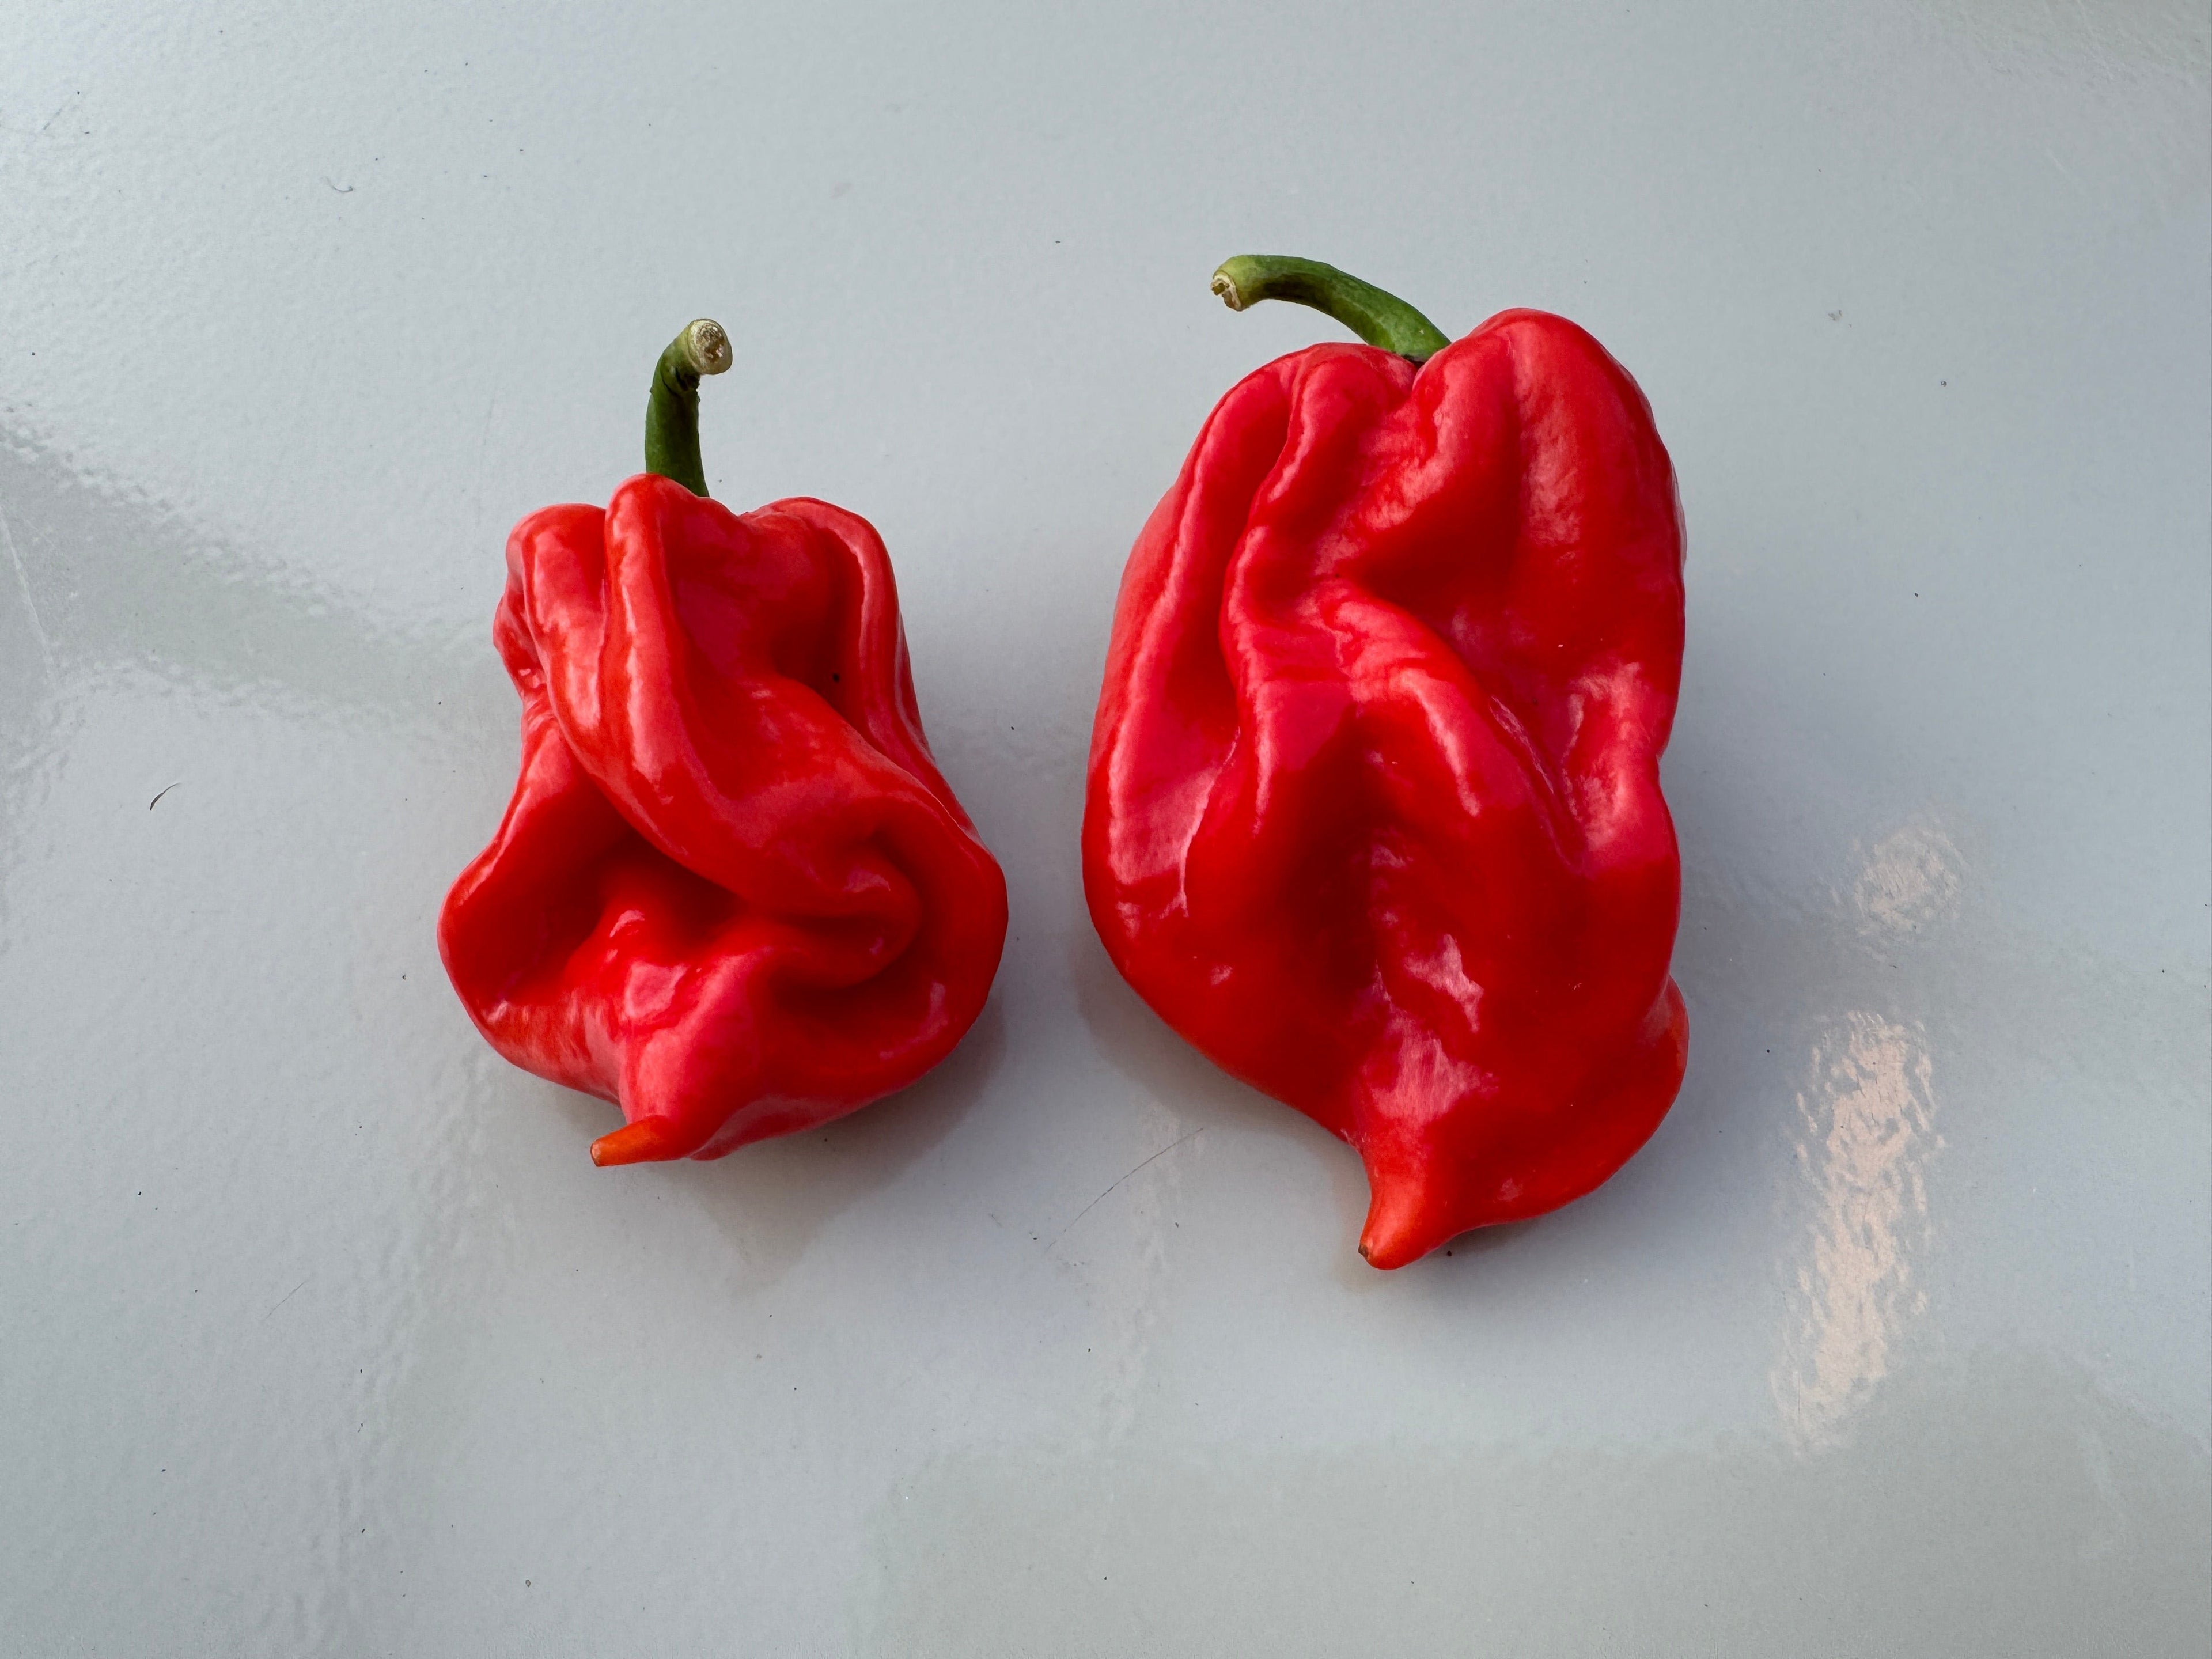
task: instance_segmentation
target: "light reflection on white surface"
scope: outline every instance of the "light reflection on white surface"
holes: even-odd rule
[[[1938,821],[1923,815],[1883,838],[1866,858],[1851,898],[1864,930],[1873,936],[1908,934],[1955,913],[1962,886],[1962,862],[1959,849]]]
[[[1941,1141],[1934,1129],[1935,1102],[1924,1039],[1917,1030],[1867,1012],[1849,1013],[1812,1052],[1814,1084],[1796,1103],[1807,1134],[1797,1152],[1818,1197],[1805,1259],[1797,1270],[1785,1358],[1774,1375],[1784,1426],[1801,1444],[1825,1444],[1847,1416],[1868,1400],[1890,1371],[1892,1346],[1904,1322],[1926,1310],[1926,1292],[1915,1281],[1913,1261],[1929,1230],[1924,1163]]]
[[[1796,1155],[1814,1195],[1803,1255],[1795,1272],[1784,1354],[1771,1378],[1785,1430],[1800,1446],[1826,1445],[1891,1372],[1893,1349],[1905,1325],[1927,1310],[1927,1291],[1917,1281],[1914,1262],[1931,1237],[1926,1166],[1940,1147],[1931,1053],[1921,1024],[1858,1009],[1843,1015],[1815,1041],[1806,1066],[1809,1082],[1794,1103],[1803,1132]],[[1958,849],[1939,823],[1925,813],[1881,839],[1865,857],[1850,902],[1862,934],[1880,945],[1898,942],[1956,911],[1964,879]]]

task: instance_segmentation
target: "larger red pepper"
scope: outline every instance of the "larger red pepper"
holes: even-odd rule
[[[1585,331],[1556,315],[1507,311],[1454,343],[1404,302],[1312,261],[1243,258],[1223,266],[1214,286],[1237,310],[1261,297],[1292,298],[1337,315],[1370,343],[1313,346],[1255,372],[1224,397],[1133,549],[1121,591],[1091,752],[1082,860],[1092,918],[1117,968],[1164,1019],[1228,1071],[1304,1112],[1360,1151],[1372,1192],[1360,1250],[1377,1267],[1406,1264],[1466,1229],[1540,1214],[1601,1183],[1648,1139],[1675,1097],[1686,1062],[1686,1013],[1668,972],[1679,906],[1679,856],[1657,767],[1674,710],[1684,631],[1681,530],[1671,465],[1636,384]]]
[[[453,885],[440,919],[441,954],[468,1012],[495,1048],[530,1072],[619,1102],[629,1123],[592,1146],[599,1164],[725,1154],[744,1143],[820,1124],[911,1082],[946,1055],[983,1007],[1008,920],[1004,878],[931,758],[916,708],[892,575],[881,539],[860,517],[814,500],[788,499],[739,516],[707,498],[696,427],[698,376],[727,368],[728,343],[717,325],[690,325],[663,355],[648,406],[646,472],[621,485],[608,507],[556,506],[528,517],[513,532],[494,638],[524,703],[522,772],[498,835]]]

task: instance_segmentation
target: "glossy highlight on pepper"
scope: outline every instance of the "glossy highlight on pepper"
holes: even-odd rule
[[[1559,316],[1509,310],[1454,343],[1405,302],[1315,261],[1248,255],[1224,264],[1213,285],[1232,308],[1279,296],[1328,311],[1366,343],[1311,346],[1256,370],[1222,398],[1132,551],[1120,593],[1091,750],[1082,851],[1086,895],[1097,930],[1121,975],[1165,1021],[1227,1071],[1307,1114],[1360,1152],[1371,1188],[1360,1251],[1377,1267],[1404,1266],[1468,1229],[1536,1216],[1591,1191],[1644,1144],[1675,1098],[1687,1060],[1687,1015],[1668,970],[1679,912],[1680,859],[1657,770],[1675,709],[1684,630],[1682,530],[1671,465],[1636,384],[1589,334]]]
[[[1007,908],[1003,876],[932,759],[919,718],[890,566],[881,539],[862,518],[817,500],[791,498],[738,515],[708,498],[696,432],[699,377],[727,368],[730,347],[719,325],[702,319],[678,334],[657,365],[648,403],[646,471],[619,486],[609,505],[546,507],[515,526],[494,640],[524,703],[522,770],[495,839],[454,884],[440,917],[440,951],[462,1002],[491,1046],[525,1070],[619,1103],[628,1123],[592,1146],[600,1165],[721,1155],[755,1140],[818,1125],[912,1083],[951,1052],[983,1007],[1004,943]]]

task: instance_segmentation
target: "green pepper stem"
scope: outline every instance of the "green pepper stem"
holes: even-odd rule
[[[1373,285],[1322,262],[1290,256],[1248,256],[1233,257],[1217,269],[1211,288],[1234,311],[1241,311],[1260,300],[1279,299],[1318,309],[1352,329],[1364,342],[1420,363],[1450,343],[1448,336],[1412,306]]]
[[[721,374],[732,365],[732,355],[727,335],[718,322],[701,318],[686,325],[660,356],[650,386],[644,445],[646,471],[671,478],[702,497],[708,495],[700,451],[698,428],[698,387],[702,376]]]

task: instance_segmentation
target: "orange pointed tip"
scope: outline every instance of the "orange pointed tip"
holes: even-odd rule
[[[1435,1213],[1425,1183],[1410,1174],[1370,1167],[1370,1206],[1358,1247],[1361,1256],[1378,1270],[1392,1270],[1415,1261],[1441,1243],[1452,1230]]]
[[[598,1139],[590,1148],[593,1164],[602,1168],[684,1158],[693,1149],[675,1126],[665,1118],[645,1117]]]
[[[1426,1254],[1432,1245],[1413,1243],[1408,1234],[1386,1233],[1378,1237],[1371,1226],[1358,1246],[1359,1255],[1371,1266],[1380,1270],[1389,1271],[1408,1265]]]

